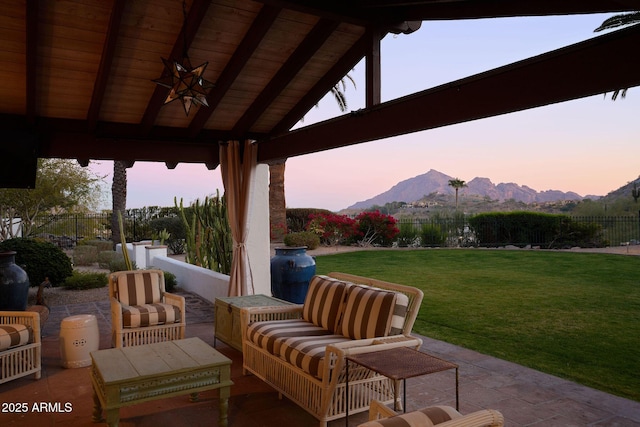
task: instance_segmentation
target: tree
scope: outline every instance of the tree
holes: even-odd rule
[[[121,242],[121,236],[118,218],[118,213],[119,211],[124,218],[126,207],[127,185],[127,172],[126,170],[129,165],[128,162],[114,160],[112,188],[112,214],[111,221],[112,239],[114,246]]]
[[[0,240],[13,237],[13,223],[15,219],[21,219],[23,236],[27,237],[31,234],[35,216],[44,212],[58,213],[82,210],[97,206],[102,194],[99,183],[101,178],[91,173],[89,169],[83,168],[75,161],[66,159],[39,159],[36,180],[36,185],[34,189],[0,189],[0,217],[4,219],[1,221]]]
[[[622,26],[631,25],[640,22],[640,12],[634,12],[626,13],[613,16],[605,20],[599,27],[594,30],[594,32],[598,32],[609,29],[616,28]],[[625,98],[628,88],[622,88],[614,91],[612,95],[611,99],[615,101],[618,96]]]
[[[272,238],[279,238],[281,234],[285,234],[287,229],[286,220],[285,176],[286,159],[269,163],[269,209],[270,227]],[[355,88],[355,80],[349,75],[344,76],[330,91],[339,106],[341,112],[347,111],[347,101],[345,93],[346,89],[346,80],[350,80]]]
[[[448,181],[448,185],[454,188],[455,190],[455,201],[456,211],[458,208],[458,192],[460,188],[467,187],[465,181],[458,179],[460,178],[456,178]]]

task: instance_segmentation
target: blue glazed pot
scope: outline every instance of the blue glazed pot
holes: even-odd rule
[[[20,267],[15,264],[16,251],[7,251],[5,252],[0,252],[0,310],[9,310],[22,311],[26,310],[30,283],[27,273]]]
[[[306,253],[306,246],[301,247],[275,248],[276,255],[271,258],[270,266],[271,272],[271,290],[274,297],[294,303],[300,304],[304,303],[310,281],[316,270],[316,266],[315,259]]]

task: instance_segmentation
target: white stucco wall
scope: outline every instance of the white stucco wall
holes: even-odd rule
[[[253,274],[254,286],[255,294],[271,295],[270,268],[270,241],[269,218],[269,167],[265,164],[258,164],[255,179],[252,208],[250,220],[250,227],[247,245],[247,249]]]

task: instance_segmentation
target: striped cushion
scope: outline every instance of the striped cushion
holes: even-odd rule
[[[409,298],[407,295],[397,291],[397,297],[392,317],[389,335],[397,335],[402,334],[408,309],[409,302]]]
[[[247,339],[257,345],[261,348],[266,350],[271,354],[279,356],[281,344],[283,340],[293,337],[308,336],[322,336],[331,334],[328,330],[312,324],[302,319],[293,319],[291,320],[265,321],[252,323],[247,330]]]
[[[321,336],[302,336],[294,337],[282,340],[280,347],[280,357],[284,360],[301,369],[307,373],[323,381],[326,346],[332,344],[348,341],[350,340],[341,335],[336,335],[332,334]]]
[[[384,419],[372,421],[362,424],[358,427],[380,427],[384,426],[391,427],[430,427],[448,421],[462,417],[462,415],[452,407],[444,406],[434,406]]]
[[[28,344],[30,337],[30,329],[27,325],[19,324],[7,324],[3,325],[0,325],[0,350],[5,350],[10,348]]]
[[[357,285],[352,285],[347,290],[347,299],[345,305],[343,318],[340,326],[340,333],[346,337],[353,339],[359,339],[380,337],[388,335],[391,324],[391,320],[398,293]]]
[[[181,322],[181,311],[179,307],[173,305],[160,303],[154,304],[147,304],[135,306],[123,306],[123,323],[125,328],[131,328],[152,326]]]
[[[302,315],[305,320],[330,331],[334,334],[337,330],[343,305],[343,295],[348,283],[325,276],[316,275],[311,279],[303,307],[303,311]]]
[[[116,297],[123,305],[135,306],[147,304],[152,304],[161,302],[162,295],[160,285],[160,276],[156,273],[141,271],[134,271],[119,276],[115,291],[116,291]]]

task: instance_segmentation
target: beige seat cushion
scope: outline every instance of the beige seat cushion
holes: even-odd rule
[[[122,312],[123,314],[123,326],[126,328],[132,328],[154,326],[165,324],[177,323],[181,321],[181,311],[179,307],[170,304],[158,303],[153,304],[146,304],[134,306],[123,306]]]
[[[283,340],[294,337],[331,335],[331,332],[321,327],[315,325],[303,319],[292,319],[288,320],[279,320],[255,322],[250,325],[247,330],[247,339],[273,355],[280,356],[280,347]]]
[[[351,340],[341,335],[333,334],[328,335],[314,336],[300,336],[283,339],[280,344],[280,358],[281,358],[311,375],[322,380],[323,378],[325,359],[325,352],[328,345],[349,341]]]
[[[0,351],[19,346],[28,344],[30,340],[31,330],[28,326],[21,324],[4,324],[0,326]]]

